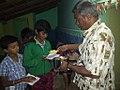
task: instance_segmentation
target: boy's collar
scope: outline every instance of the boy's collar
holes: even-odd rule
[[[34,36],[34,41],[35,39],[36,44],[43,45],[45,45],[45,39],[43,44],[41,44],[36,38],[36,36]]]

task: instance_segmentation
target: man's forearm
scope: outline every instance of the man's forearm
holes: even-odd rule
[[[78,49],[78,48],[81,43],[76,43],[78,44],[68,44],[68,48],[71,49]]]
[[[91,72],[87,70],[84,66],[78,66],[70,64],[68,64],[68,68],[79,74],[81,74],[83,76],[94,78],[98,79],[100,77],[92,74],[91,73]]]

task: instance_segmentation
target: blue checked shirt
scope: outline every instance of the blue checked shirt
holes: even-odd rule
[[[13,61],[8,55],[4,58],[0,64],[0,76],[7,76],[9,80],[16,80],[26,76],[26,72],[24,67],[22,65],[23,56],[20,54],[18,54],[18,62]],[[23,82],[19,83],[14,85],[15,89],[13,90],[25,90],[26,86],[27,85]],[[6,87],[5,90],[10,90],[10,86],[8,87]]]

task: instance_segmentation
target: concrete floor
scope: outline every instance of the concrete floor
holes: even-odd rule
[[[54,76],[54,81],[53,90],[65,90],[64,86],[65,88],[64,80],[62,75],[57,74],[57,75]],[[77,86],[73,83],[70,83],[69,88],[69,90],[79,90]]]

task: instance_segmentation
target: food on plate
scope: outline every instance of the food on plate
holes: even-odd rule
[[[57,57],[53,60],[67,60],[69,58],[62,56],[58,56],[60,57]]]
[[[49,54],[50,53],[51,54],[55,54],[59,51],[55,50],[50,50]]]
[[[60,56],[59,58],[64,60],[68,59],[68,57]]]

